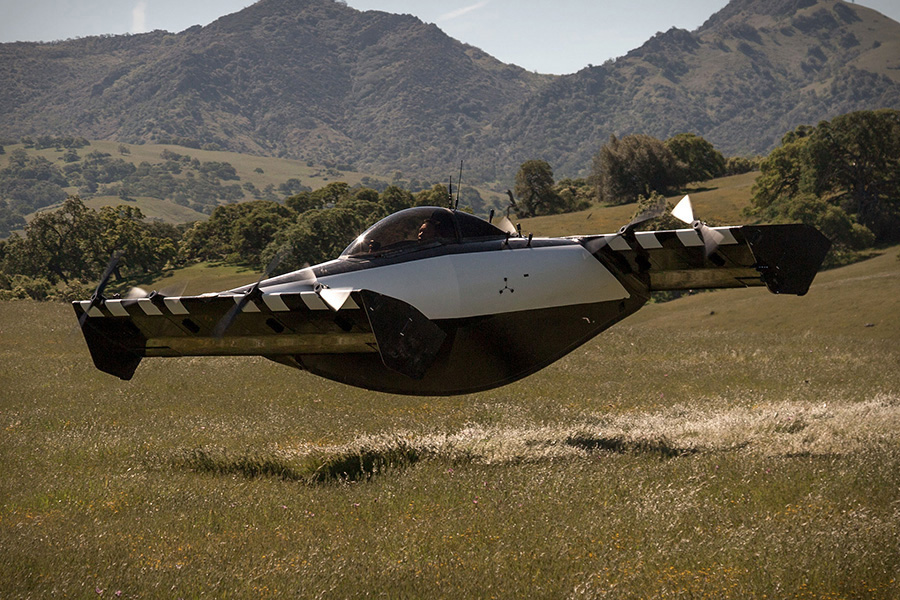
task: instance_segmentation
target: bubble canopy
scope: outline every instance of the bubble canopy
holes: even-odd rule
[[[458,243],[464,240],[493,239],[504,239],[507,235],[504,231],[481,219],[470,214],[439,207],[416,207],[400,211],[379,221],[359,236],[341,253],[341,257],[353,257],[420,249],[437,245]]]

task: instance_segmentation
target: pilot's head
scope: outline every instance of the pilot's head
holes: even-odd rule
[[[429,241],[438,237],[438,224],[429,218],[425,220],[419,228],[417,236],[419,242]]]
[[[417,237],[418,241],[423,242],[441,238],[453,238],[453,225],[448,215],[441,211],[435,211],[432,215],[424,220],[418,230]]]

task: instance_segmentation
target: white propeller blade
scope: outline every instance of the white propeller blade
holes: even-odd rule
[[[149,296],[149,292],[141,287],[131,287],[125,295],[124,299],[132,300],[133,299],[145,298]]]
[[[352,294],[352,289],[340,289],[322,288],[318,293],[321,299],[334,311],[340,310],[344,305],[347,299]]]
[[[497,227],[503,231],[512,235],[517,235],[517,230],[515,226],[512,222],[508,217],[504,216],[497,224]]]
[[[688,224],[692,224],[695,220],[689,195],[685,195],[679,203],[674,208],[671,213],[675,217]]]

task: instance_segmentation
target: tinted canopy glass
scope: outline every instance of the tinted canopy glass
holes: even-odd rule
[[[438,207],[417,207],[404,210],[387,217],[378,222],[367,230],[345,249],[341,256],[356,256],[422,248],[441,244],[458,243],[461,238],[484,238],[505,237],[505,233],[485,221],[471,215]]]

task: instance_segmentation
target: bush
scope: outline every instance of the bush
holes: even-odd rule
[[[33,278],[23,275],[13,275],[11,280],[12,294],[14,298],[24,299],[29,298],[40,301],[46,300],[52,297],[54,290],[53,286],[46,278],[40,277]]]

